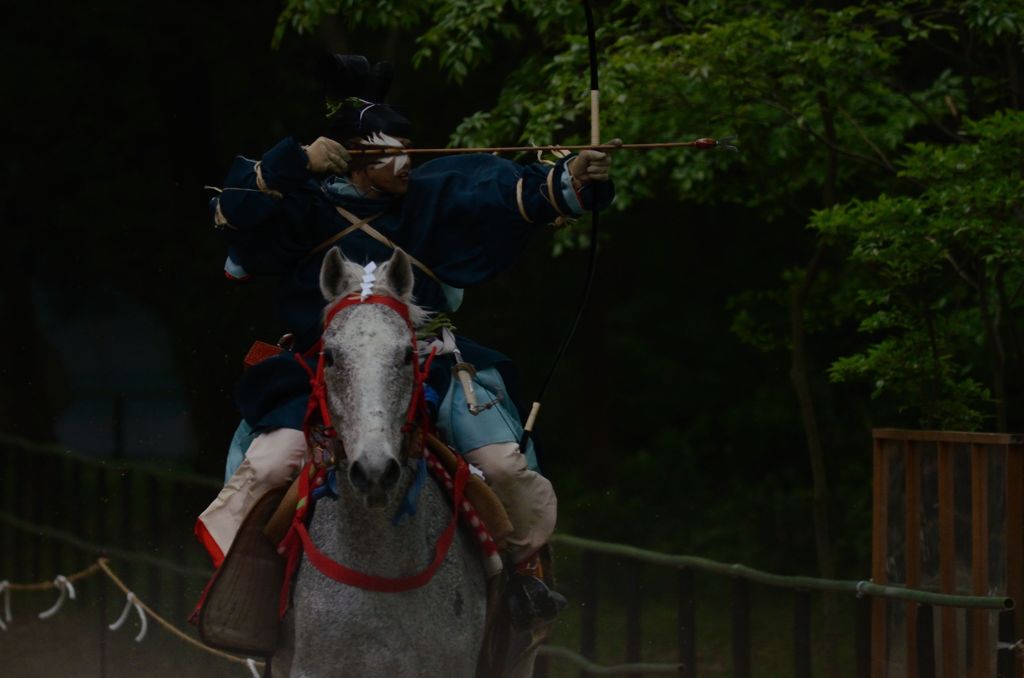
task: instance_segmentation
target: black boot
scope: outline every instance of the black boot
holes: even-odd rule
[[[550,589],[541,579],[531,575],[516,573],[510,576],[508,584],[507,599],[511,623],[514,629],[524,631],[551,621],[563,610],[567,607],[567,600],[563,595]]]

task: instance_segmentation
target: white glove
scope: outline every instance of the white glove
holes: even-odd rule
[[[304,148],[308,157],[307,168],[312,172],[318,174],[324,173],[345,174],[348,170],[348,161],[352,158],[347,150],[338,142],[326,137],[321,136],[312,143]]]

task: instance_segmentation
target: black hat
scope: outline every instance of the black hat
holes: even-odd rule
[[[412,127],[410,121],[394,108],[383,103],[392,82],[392,68],[388,62],[380,62],[371,66],[365,56],[333,54],[322,60],[319,67],[319,74],[328,106],[329,136],[339,141],[366,137],[374,133],[381,133],[397,137],[410,138]]]

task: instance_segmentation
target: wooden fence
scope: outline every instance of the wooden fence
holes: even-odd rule
[[[771,574],[737,564],[726,564],[698,557],[672,555],[560,534],[551,539],[563,564],[566,551],[578,551],[578,574],[571,583],[579,603],[580,652],[554,645],[542,645],[537,674],[546,676],[551,662],[577,667],[583,675],[653,675],[670,673],[690,678],[708,674],[698,663],[697,627],[699,594],[694,573],[727,578],[730,588],[730,666],[726,675],[745,678],[755,674],[753,659],[752,610],[751,583],[786,590],[791,596],[792,675],[802,678],[813,676],[815,595],[847,594],[857,607],[852,642],[858,678],[873,675],[869,663],[873,622],[870,600],[900,599],[913,609],[918,627],[929,624],[936,614],[932,607],[980,610],[979,614],[998,614],[1004,628],[1014,602],[1005,596],[947,595],[864,581],[833,581]],[[98,459],[0,434],[0,574],[14,581],[49,579],[56,573],[83,567],[100,555],[115,558],[126,582],[155,608],[183,626],[189,606],[211,572],[200,549],[192,544],[192,520],[222,485],[218,480],[148,464]],[[644,570],[665,569],[675,580],[674,591],[657,596],[661,608],[669,596],[674,597],[676,660],[644,661]],[[623,643],[625,662],[614,666],[599,663],[599,613],[605,600],[600,585],[610,567],[618,567],[624,577],[613,580],[625,599]],[[919,677],[935,676],[932,634],[920,633],[917,655],[921,657]],[[1015,676],[1012,649],[1000,651],[1000,676]]]

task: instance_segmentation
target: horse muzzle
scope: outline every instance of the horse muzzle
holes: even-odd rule
[[[351,486],[358,492],[364,495],[368,507],[381,508],[387,505],[391,491],[396,487],[401,476],[401,466],[395,458],[389,455],[378,455],[378,459],[371,459],[367,455],[363,455],[349,463],[348,474],[348,479]]]

